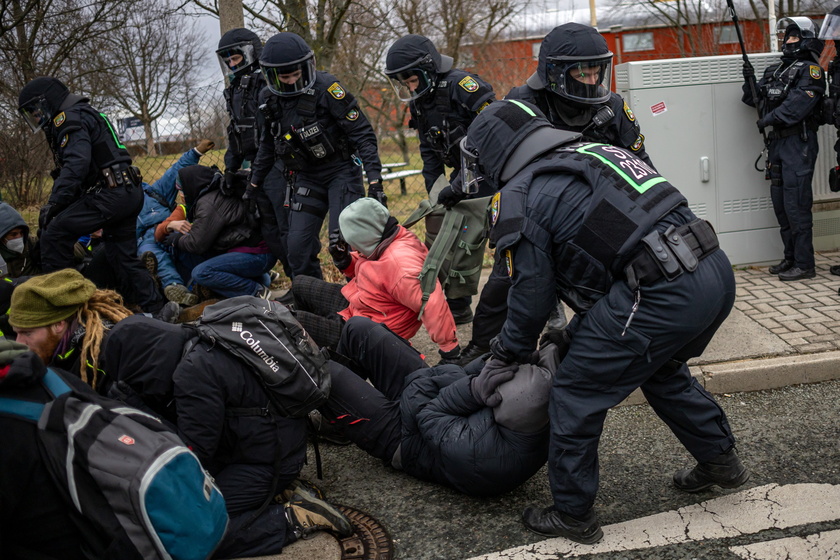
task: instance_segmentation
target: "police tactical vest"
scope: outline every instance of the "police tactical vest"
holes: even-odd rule
[[[69,134],[84,127],[83,115],[89,115],[96,123],[96,127],[88,131],[90,135],[92,161],[88,176],[84,179],[83,184],[87,185],[99,179],[99,171],[120,164],[131,165],[131,158],[126,148],[120,141],[113,126],[105,114],[98,111],[86,103],[78,103],[64,110],[53,119],[53,130],[50,136],[52,149],[56,162],[56,166],[60,168],[63,163],[61,155],[62,150],[71,140]]]
[[[644,162],[625,149],[603,144],[577,143],[563,147],[525,168],[501,189],[501,201],[491,235],[499,252],[503,252],[524,237],[535,246],[552,255],[558,296],[578,313],[585,312],[606,293],[616,277],[621,277],[625,262],[635,251],[640,241],[662,218],[687,201],[681,193]],[[583,223],[570,242],[557,246],[552,245],[551,232],[528,216],[528,195],[530,186],[536,177],[545,174],[574,174],[592,193]]]
[[[256,113],[258,109],[258,96],[260,91],[265,84],[260,69],[250,74],[242,77],[235,83],[224,90],[227,111],[230,118],[230,123],[228,127],[228,135],[231,141],[233,152],[239,155],[255,154],[258,148],[258,133],[256,125]]]

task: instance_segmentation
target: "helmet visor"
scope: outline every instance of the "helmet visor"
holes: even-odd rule
[[[227,46],[216,51],[221,68],[224,75],[231,77],[246,70],[253,65],[256,60],[254,46],[250,43],[238,43],[233,45]]]
[[[484,179],[483,174],[479,168],[478,153],[467,146],[467,141],[468,137],[465,136],[460,142],[461,162],[461,181],[452,183],[453,191],[462,191],[462,194],[474,194],[478,192],[480,186],[480,182]]]
[[[840,15],[828,14],[825,19],[819,33],[819,38],[825,40],[840,40]]]
[[[269,88],[274,94],[281,96],[292,96],[297,95],[311,88],[315,80],[316,74],[314,57],[311,56],[307,59],[289,64],[274,66],[269,66],[265,64],[261,64],[262,70]]]
[[[404,102],[417,98],[431,90],[433,86],[433,82],[428,71],[421,68],[412,68],[410,69],[389,75],[392,85],[399,99]]]
[[[19,108],[19,111],[30,128],[35,133],[46,127],[52,117],[51,111],[48,106],[44,97],[39,97],[28,102]]]
[[[546,62],[547,88],[556,94],[567,99],[587,104],[598,104],[607,101],[610,95],[611,69],[612,53],[600,58],[573,59],[569,57],[560,59],[550,58]]]

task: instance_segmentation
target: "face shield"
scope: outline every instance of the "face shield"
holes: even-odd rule
[[[398,97],[403,103],[419,97],[430,91],[434,85],[434,81],[433,77],[429,71],[422,68],[416,67],[388,75],[391,83]]]
[[[36,133],[45,127],[52,117],[51,110],[48,105],[45,98],[41,96],[26,103],[18,109],[19,111],[33,132]]]
[[[826,15],[825,19],[820,30],[818,38],[825,40],[840,40],[840,14],[831,13]]]
[[[547,89],[564,98],[584,104],[598,104],[608,101],[610,94],[612,52],[600,57],[569,57],[547,58],[546,65]]]
[[[461,181],[453,184],[453,191],[459,190],[460,186],[461,193],[455,193],[468,195],[477,193],[479,189],[480,184],[484,179],[483,174],[479,168],[478,153],[467,146],[467,141],[468,137],[465,136],[460,142],[461,162]]]
[[[276,66],[272,65],[260,64],[270,91],[279,96],[292,96],[297,95],[311,88],[316,78],[316,73],[314,56],[293,63]]]
[[[216,51],[217,55],[223,74],[230,78],[252,66],[256,60],[254,44],[242,42],[227,46]]]

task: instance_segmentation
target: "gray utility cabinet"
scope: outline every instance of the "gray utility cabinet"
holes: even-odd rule
[[[736,55],[721,56],[632,62],[616,66],[616,85],[640,123],[647,151],[658,171],[686,196],[693,211],[713,224],[719,234],[722,246],[734,264],[778,261],[782,256],[782,246],[770,197],[769,182],[764,179],[764,172],[755,170],[755,163],[764,146],[756,125],[757,110],[741,103],[743,57]],[[833,125],[820,128],[820,153],[814,177],[815,202],[839,198],[827,186],[828,171],[834,163],[833,144],[837,134]],[[832,249],[840,245],[840,211],[815,216],[815,248]],[[778,53],[749,55],[759,77],[764,68],[778,58]],[[763,170],[764,156],[756,164]]]

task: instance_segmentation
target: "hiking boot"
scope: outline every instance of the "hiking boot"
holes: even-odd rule
[[[164,288],[164,296],[170,301],[188,307],[195,305],[199,303],[199,297],[188,290],[184,285],[175,283],[177,284],[170,284]]]
[[[337,424],[332,423],[325,419],[317,409],[312,411],[308,415],[312,434],[320,440],[332,443],[338,445],[349,445],[351,442],[343,433]]]
[[[522,517],[526,528],[540,535],[552,537],[562,537],[583,544],[594,544],[602,539],[603,533],[593,509],[589,510],[583,519],[578,519],[557,510],[552,506],[540,509],[534,506],[529,506],[524,511]]]
[[[307,538],[317,531],[330,531],[342,539],[351,536],[354,531],[349,519],[334,506],[324,500],[305,492],[296,494],[285,506],[286,517],[290,527],[298,540]]]
[[[785,272],[789,270],[794,267],[794,261],[790,260],[784,259],[777,264],[769,267],[768,271],[770,274],[777,275],[780,273]]]
[[[271,300],[271,293],[272,293],[270,288],[262,285],[255,295],[255,297],[267,300]]]
[[[490,352],[490,348],[488,347],[480,346],[470,342],[461,353],[460,358],[457,363],[459,366],[463,367],[470,363],[474,360]]]
[[[814,268],[808,269],[802,269],[795,266],[787,270],[778,274],[779,280],[786,281],[795,281],[814,278],[816,275]]]
[[[840,276],[840,265],[834,265],[829,268],[829,272],[833,275],[835,275]]]
[[[324,500],[325,496],[321,490],[313,483],[305,479],[297,478],[284,490],[274,498],[276,502],[283,503],[298,500],[302,494],[306,494],[308,497]]]
[[[466,307],[466,308],[458,310],[452,310],[452,315],[456,326],[457,325],[469,324],[473,321],[474,315],[472,310],[470,307]]]
[[[725,488],[735,488],[741,486],[749,480],[751,472],[740,462],[735,447],[707,462],[699,463],[692,469],[683,469],[676,472],[673,476],[674,485],[681,490],[692,493],[701,491],[715,485]]]
[[[167,323],[176,323],[180,315],[181,309],[179,304],[168,300],[159,311],[151,316],[154,318]]]

